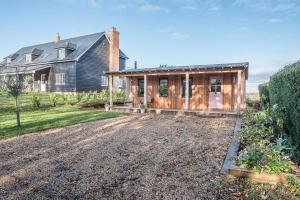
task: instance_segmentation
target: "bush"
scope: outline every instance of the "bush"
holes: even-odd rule
[[[126,98],[125,90],[119,89],[117,91],[116,89],[113,93],[113,100],[116,102],[124,102]]]
[[[271,173],[291,172],[292,171],[287,159],[282,155],[287,148],[283,145],[283,139],[278,139],[276,144],[271,143],[267,140],[261,140],[260,142],[254,143],[248,146],[239,153],[238,159],[238,163],[242,168],[246,168],[251,169],[255,171]]]
[[[54,93],[55,94],[50,94],[49,96],[50,106],[55,107],[57,105],[58,95]]]
[[[33,93],[31,100],[33,108],[34,107],[35,108],[39,108],[40,106],[41,98],[36,94],[38,93]]]
[[[269,83],[262,83],[264,84],[260,84],[259,87],[259,91],[260,103],[262,108],[267,108],[270,104],[269,89]]]
[[[285,67],[270,78],[269,86],[270,96],[270,101],[271,105],[278,104],[279,108],[285,113],[283,120],[284,120],[284,127],[288,134],[291,138],[293,142],[296,146],[300,153],[300,92],[300,61],[296,62],[296,63],[289,65]]]
[[[82,98],[83,98],[84,94],[80,93],[78,93],[77,92],[76,97],[78,103],[81,102]]]
[[[63,94],[62,96],[64,103],[64,105],[69,105],[70,95],[66,94]]]
[[[109,101],[109,93],[108,89],[104,89],[99,93],[98,97],[100,102],[103,103],[108,103]]]

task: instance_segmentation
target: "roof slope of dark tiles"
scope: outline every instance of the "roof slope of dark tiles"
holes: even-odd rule
[[[99,32],[101,33],[97,33],[68,39],[62,40],[58,44],[54,42],[47,43],[30,46],[22,48],[13,54],[15,54],[19,55],[11,62],[10,66],[19,66],[26,65],[25,61],[25,57],[24,54],[39,50],[42,54],[31,62],[29,65],[33,64],[45,63],[59,61],[61,62],[63,60],[58,60],[57,55],[57,49],[60,45],[69,43],[76,44],[76,48],[73,52],[66,56],[64,60],[74,60],[77,58],[86,51],[100,38],[104,35],[104,32]],[[5,64],[4,60],[1,64]]]

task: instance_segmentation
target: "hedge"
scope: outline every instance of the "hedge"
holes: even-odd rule
[[[264,83],[262,84],[261,84],[257,87],[259,87],[259,91],[260,103],[262,108],[267,108],[270,104],[269,89],[269,83]]]
[[[292,141],[297,145],[297,148],[300,152],[300,61],[295,63],[287,66],[272,76],[269,83],[270,101],[271,105],[278,104],[278,106],[286,112],[284,121],[285,129],[291,137]]]

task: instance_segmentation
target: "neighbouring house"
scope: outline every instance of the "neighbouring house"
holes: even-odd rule
[[[107,33],[103,32],[67,39],[61,40],[60,35],[57,34],[54,41],[49,43],[35,45],[22,48],[16,52],[4,58],[4,61],[0,63],[0,79],[7,80],[12,77],[17,73],[27,79],[31,79],[29,86],[35,91],[66,92],[98,91],[108,87],[108,78],[104,71],[119,70],[124,70],[126,65],[127,56],[119,49],[119,33],[114,26]],[[117,79],[117,87],[124,88],[126,83],[121,79]]]
[[[133,106],[137,108],[142,102],[149,110],[154,109],[158,110],[162,109],[192,111],[198,111],[240,113],[245,107],[246,81],[248,78],[248,72],[249,62],[243,63],[218,64],[185,66],[164,66],[157,68],[140,68],[126,69],[106,72],[110,75],[110,80],[116,77],[127,77],[128,93],[133,102]]]

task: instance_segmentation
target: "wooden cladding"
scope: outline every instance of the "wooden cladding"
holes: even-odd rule
[[[192,85],[190,91],[192,94],[189,99],[189,110],[208,110],[209,106],[210,78],[214,77],[218,77],[223,80],[222,87],[222,93],[223,97],[222,99],[223,103],[222,110],[227,111],[232,111],[236,108],[237,90],[237,73],[221,73],[217,74],[215,73],[213,74],[190,74],[189,77],[192,81],[189,82],[193,84]],[[156,75],[154,76],[147,76],[147,94],[149,99],[151,99],[151,104],[149,100],[148,101],[148,107],[152,108],[171,109],[184,109],[185,101],[185,95],[181,93],[183,90],[182,85],[185,79],[185,75]],[[140,76],[138,77],[129,77],[131,84],[131,91],[134,101],[135,106],[139,106],[139,103],[143,102],[143,97],[138,95],[139,88],[138,87],[138,80],[145,78]],[[161,96],[159,90],[160,92],[160,85],[159,87],[160,80],[164,80],[167,79],[167,90],[168,96]],[[242,95],[241,100],[243,100],[244,90],[245,86],[244,75],[242,75]]]

